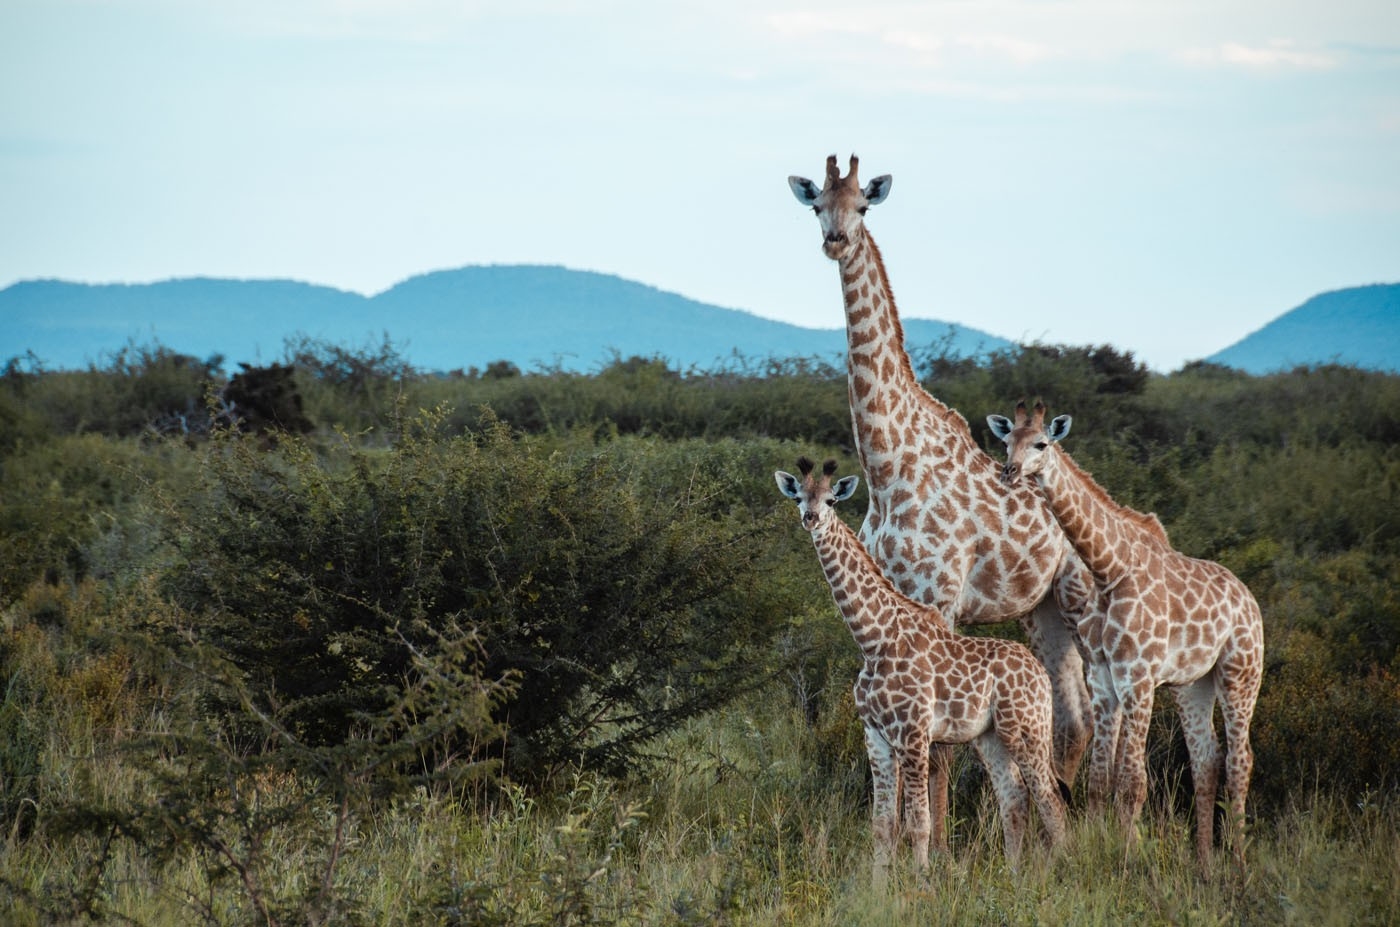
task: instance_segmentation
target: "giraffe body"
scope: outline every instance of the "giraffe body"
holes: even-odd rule
[[[1252,763],[1249,730],[1262,678],[1263,636],[1261,612],[1249,588],[1223,566],[1174,551],[1159,520],[1119,505],[1057,444],[1068,432],[1071,418],[1062,415],[1045,428],[1043,404],[1030,416],[1022,402],[1015,421],[990,415],[989,426],[1008,446],[1004,480],[1040,486],[1070,540],[1092,572],[1106,602],[1102,621],[1082,634],[1094,704],[1095,726],[1089,777],[1091,806],[1103,805],[1111,785],[1123,825],[1134,824],[1146,796],[1145,748],[1155,688],[1169,686],[1177,701],[1191,761],[1195,797],[1197,858],[1203,866],[1209,861],[1213,839],[1213,815],[1222,755],[1214,724],[1215,704],[1220,704],[1226,741],[1225,784],[1230,804],[1229,834],[1237,856],[1242,856],[1242,828]]]
[[[1061,780],[1072,781],[1089,739],[1089,701],[1074,626],[1099,619],[1093,580],[1065,538],[1042,495],[1025,486],[1008,493],[999,481],[1000,468],[977,444],[964,418],[921,388],[905,348],[903,330],[880,253],[864,224],[864,212],[887,197],[891,180],[886,174],[860,187],[855,156],[843,178],[832,155],[822,189],[803,177],[788,178],[797,200],[813,208],[822,224],[824,253],[839,264],[848,336],[848,393],[856,449],[868,483],[869,506],[858,537],[897,590],[934,609],[949,626],[1022,620],[1033,650],[1049,672],[1054,692],[1056,763]],[[934,763],[934,843],[946,847],[947,755],[941,750]]]
[[[798,502],[803,524],[810,533],[837,606],[865,659],[854,688],[855,707],[862,721],[872,772],[876,878],[881,879],[895,853],[901,828],[910,840],[917,865],[927,866],[931,825],[928,786],[930,752],[935,745],[972,743],[989,774],[1000,806],[1006,853],[1013,862],[1019,857],[1033,799],[1051,843],[1057,846],[1064,838],[1064,812],[1052,769],[1052,694],[1047,671],[1026,647],[1011,641],[958,635],[947,628],[936,610],[916,602],[895,589],[850,528],[835,513],[834,504],[852,494],[858,477],[847,477],[832,487],[833,460],[818,480],[808,460],[799,461],[802,479],[780,470],[775,475],[781,492]]]

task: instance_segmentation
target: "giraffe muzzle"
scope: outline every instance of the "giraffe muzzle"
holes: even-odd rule
[[[1008,486],[1014,486],[1017,482],[1021,474],[1021,466],[1007,462],[1002,468],[1001,473],[1001,479],[1004,484]]]
[[[846,251],[849,245],[849,238],[844,232],[830,232],[825,234],[822,248],[825,255],[833,259],[839,259]]]

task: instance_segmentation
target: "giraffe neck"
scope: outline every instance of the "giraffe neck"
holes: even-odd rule
[[[898,617],[909,607],[924,609],[893,589],[850,527],[833,515],[826,518],[812,533],[813,541],[837,608],[866,659],[878,656],[892,640],[902,633],[915,633],[936,636],[943,631],[942,621],[922,622],[919,627],[905,627]]]
[[[873,490],[878,491],[891,482],[899,468],[907,466],[915,431],[921,440],[930,440],[940,448],[939,460],[955,468],[964,468],[981,455],[964,418],[928,394],[918,381],[905,346],[903,329],[878,246],[866,230],[838,263],[842,282],[848,342],[848,395],[857,452]]]
[[[1090,569],[1099,585],[1110,586],[1135,568],[1133,549],[1135,543],[1151,538],[1166,543],[1166,534],[1155,516],[1142,514],[1117,504],[1102,487],[1066,453],[1056,445],[1046,451],[1046,465],[1033,479],[1038,481],[1057,520],[1076,551]]]

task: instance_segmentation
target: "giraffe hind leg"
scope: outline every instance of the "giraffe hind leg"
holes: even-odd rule
[[[1033,728],[1023,726],[1007,731],[999,731],[1001,744],[1020,773],[1023,782],[1038,811],[1048,845],[1053,848],[1062,845],[1066,832],[1066,811],[1071,797],[1068,786],[1055,775],[1052,763],[1052,750],[1050,742],[1046,737],[1034,735]],[[1041,730],[1049,730],[1049,719],[1046,718]]]
[[[1005,853],[1013,868],[1017,865],[1029,816],[1029,793],[1020,771],[1011,754],[994,732],[988,732],[973,742],[990,779],[997,798],[1003,829]]]
[[[1022,622],[1030,648],[1050,676],[1053,704],[1054,755],[1052,760],[1057,776],[1068,784],[1074,781],[1092,737],[1092,715],[1090,697],[1085,681],[1085,666],[1075,639],[1075,633],[1066,623],[1063,609],[1048,595]]]
[[[1232,672],[1229,666],[1222,667],[1221,675],[1220,698],[1226,742],[1226,788],[1230,806],[1230,818],[1226,823],[1226,835],[1237,861],[1243,864],[1246,802],[1253,765],[1253,756],[1250,740],[1250,727],[1261,682],[1261,667],[1259,661],[1249,661],[1244,668]]]
[[[947,819],[948,815],[951,764],[954,746],[946,744],[933,744],[930,749],[929,757],[927,793],[930,823],[930,844],[933,852],[946,853],[948,849]]]

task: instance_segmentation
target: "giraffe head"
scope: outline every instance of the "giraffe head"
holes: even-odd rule
[[[858,159],[854,154],[850,157],[848,174],[841,178],[836,156],[832,155],[827,158],[825,183],[820,189],[809,179],[793,175],[788,178],[789,185],[799,202],[813,209],[818,216],[824,237],[823,251],[830,259],[840,260],[859,237],[864,235],[864,216],[868,207],[882,202],[888,195],[892,181],[891,175],[882,175],[872,180],[862,189],[857,178]]]
[[[813,473],[815,464],[809,459],[801,456],[797,463],[802,478],[781,470],[774,472],[779,490],[786,496],[797,501],[803,527],[809,531],[814,531],[828,519],[834,518],[834,504],[848,498],[853,494],[860,479],[854,475],[843,477],[833,486],[830,480],[837,467],[836,460],[827,460],[823,466],[820,479]]]
[[[1060,441],[1069,433],[1072,420],[1070,415],[1061,415],[1053,419],[1047,428],[1044,423],[1046,408],[1039,400],[1029,414],[1025,402],[1021,401],[1016,405],[1014,422],[1002,415],[988,415],[987,421],[992,433],[1007,445],[1007,461],[1002,470],[1002,482],[1009,486],[1016,484],[1020,477],[1033,477],[1043,471],[1052,453],[1051,445]]]

